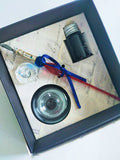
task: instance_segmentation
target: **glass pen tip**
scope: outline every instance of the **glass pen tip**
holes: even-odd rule
[[[5,44],[0,44],[0,46],[4,48],[9,50],[10,51],[15,52],[15,49],[11,48],[9,45]]]

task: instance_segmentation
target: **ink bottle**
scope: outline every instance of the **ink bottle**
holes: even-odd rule
[[[92,55],[90,46],[85,33],[86,32],[82,33],[81,33],[79,29],[77,24],[76,23],[72,23],[68,25],[67,25],[63,28],[66,39],[65,41],[64,39],[65,44],[67,48],[73,63],[77,62],[88,57]]]

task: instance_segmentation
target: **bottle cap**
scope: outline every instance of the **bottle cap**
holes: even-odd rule
[[[68,25],[67,25],[63,28],[64,30],[65,36],[67,37],[72,34],[79,31],[79,29],[76,23],[72,23]]]

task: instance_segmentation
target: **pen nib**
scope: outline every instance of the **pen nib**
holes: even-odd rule
[[[4,44],[0,44],[0,46],[4,48],[9,50],[10,51],[15,52],[17,51],[9,46],[10,45]]]

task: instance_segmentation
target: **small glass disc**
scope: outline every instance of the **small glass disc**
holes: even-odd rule
[[[17,67],[17,68],[15,72],[16,78],[19,82],[20,83],[25,84],[23,83],[27,83],[33,81],[37,78],[38,72],[38,66],[37,68],[34,64],[30,63],[23,63],[21,64]]]

